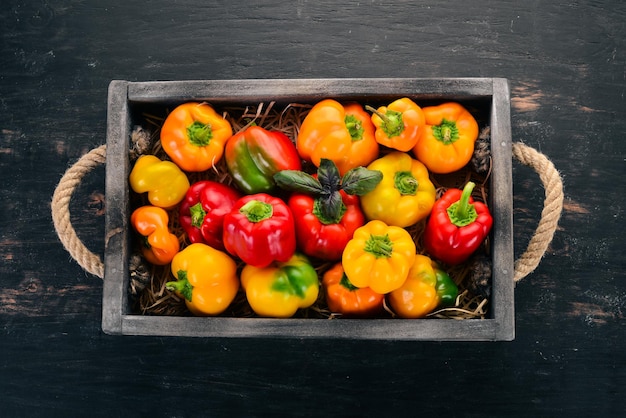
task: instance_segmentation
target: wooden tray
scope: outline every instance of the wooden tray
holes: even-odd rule
[[[109,334],[169,336],[218,337],[247,337],[415,340],[514,340],[514,308],[512,198],[512,166],[509,86],[505,78],[463,78],[459,79],[302,79],[133,82],[115,80],[109,85],[106,166],[105,276],[103,294],[102,329]],[[206,101],[215,106],[254,106],[262,102],[286,105],[290,103],[313,104],[325,98],[372,103],[385,103],[401,97],[410,97],[420,105],[431,102],[454,101],[477,104],[485,110],[491,132],[492,170],[489,179],[489,207],[495,220],[490,238],[492,265],[490,306],[488,318],[458,320],[433,318],[412,320],[390,319],[275,319],[259,318],[150,316],[133,313],[129,299],[130,217],[130,200],[128,178],[130,170],[129,141],[132,128],[138,123],[138,115],[151,109],[172,107],[186,101]]]

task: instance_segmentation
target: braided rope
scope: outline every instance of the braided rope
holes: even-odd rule
[[[106,157],[106,145],[102,145],[86,154],[67,170],[56,187],[52,198],[51,207],[52,215],[54,226],[58,236],[65,248],[84,270],[100,278],[104,278],[104,265],[99,256],[92,253],[83,243],[78,237],[71,223],[70,216],[70,201],[74,191],[84,176],[97,166],[105,163]]]
[[[513,144],[512,151],[515,158],[523,164],[533,168],[538,174],[545,190],[544,205],[539,223],[531,239],[525,252],[515,261],[514,272],[514,281],[518,282],[532,272],[539,264],[554,236],[562,210],[564,197],[561,177],[551,161],[545,156],[533,148],[518,142]]]
[[[513,156],[523,164],[533,168],[538,174],[545,189],[545,195],[544,206],[538,226],[530,241],[526,250],[515,262],[514,280],[518,282],[532,272],[538,266],[554,236],[562,210],[563,202],[563,189],[561,177],[550,160],[544,155],[530,147],[518,142],[513,144]],[[101,278],[104,278],[104,265],[100,258],[89,250],[78,237],[70,221],[69,205],[73,192],[84,176],[97,166],[106,162],[106,144],[92,150],[81,158],[65,172],[54,192],[51,205],[53,222],[58,236],[65,248],[84,270]]]

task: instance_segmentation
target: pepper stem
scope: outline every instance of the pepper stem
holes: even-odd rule
[[[451,121],[443,119],[440,125],[434,126],[432,128],[433,134],[436,139],[440,141],[445,145],[449,145],[453,143],[459,139],[459,130],[457,125],[455,121]]]
[[[383,122],[381,127],[387,136],[391,138],[399,135],[403,132],[404,128],[404,123],[402,119],[402,114],[403,113],[388,109],[384,114],[371,106],[367,105],[365,107],[367,110],[372,112],[381,118]]]
[[[344,122],[353,142],[355,142],[363,139],[364,128],[362,124],[355,115],[348,115],[344,117]]]
[[[204,219],[207,213],[202,207],[202,205],[199,201],[198,203],[190,207],[191,222],[194,227],[199,228],[201,227],[204,221]]]
[[[189,142],[193,145],[200,147],[209,145],[213,135],[212,132],[211,125],[202,123],[203,122],[195,121],[187,127],[187,133],[189,138]]]
[[[267,203],[257,200],[250,200],[239,209],[239,212],[245,215],[249,222],[257,223],[272,217],[273,213],[273,207],[271,204]]]
[[[394,180],[394,187],[398,190],[401,195],[415,195],[419,186],[418,180],[416,179],[410,171],[399,171],[395,173]]]
[[[187,301],[191,302],[192,300],[193,287],[189,281],[187,277],[187,271],[183,270],[179,270],[177,273],[178,281],[170,281],[166,283],[166,289],[177,292],[181,294]]]
[[[370,235],[369,239],[366,241],[364,251],[368,252],[372,254],[377,258],[390,258],[393,251],[393,243],[390,238],[388,234],[384,235]]]
[[[448,207],[447,212],[451,222],[458,227],[462,227],[470,224],[475,221],[477,217],[477,213],[473,204],[468,203],[475,185],[476,184],[470,181],[465,186],[462,192],[460,200],[452,204]]]
[[[347,289],[347,290],[352,291],[358,290],[359,288],[355,286],[351,283],[349,279],[345,273],[343,273],[340,281],[340,285]]]

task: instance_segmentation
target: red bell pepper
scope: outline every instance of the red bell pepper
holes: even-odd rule
[[[225,215],[223,237],[225,249],[232,255],[238,257],[247,264],[257,267],[268,267],[273,261],[284,262],[289,260],[296,251],[296,236],[293,216],[287,204],[279,198],[271,196],[265,193],[258,193],[240,198],[229,213]]]
[[[448,189],[440,199],[435,202],[424,232],[424,246],[428,253],[441,261],[452,265],[459,264],[465,261],[477,250],[487,237],[493,224],[493,220],[488,208],[484,203],[474,201],[471,194],[475,186],[474,182],[468,182],[463,190],[457,189]]]
[[[321,221],[316,198],[310,195],[301,193],[295,193],[288,199],[288,205],[292,212],[295,220],[297,241],[301,251],[310,256],[326,260],[339,260],[347,243],[352,237],[356,229],[364,224],[365,218],[360,206],[359,198],[353,195],[349,195],[342,190],[340,192],[345,209],[339,221],[330,223]]]
[[[301,170],[301,161],[295,145],[286,135],[278,131],[269,131],[257,126],[251,126],[229,138],[225,148],[225,158],[228,169],[237,187],[247,194],[270,192],[276,186],[272,176],[282,170]]]
[[[231,211],[235,203],[241,196],[236,190],[224,184],[207,180],[195,182],[188,190],[179,208],[179,222],[187,235],[191,243],[204,243],[219,250],[224,250],[223,239],[223,217]]]

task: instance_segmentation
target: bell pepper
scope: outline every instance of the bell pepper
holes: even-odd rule
[[[379,146],[374,135],[375,129],[369,114],[365,112],[361,105],[354,103],[343,105],[333,99],[328,99],[320,101],[310,110],[301,125],[296,141],[296,146],[301,157],[319,167],[321,159],[325,158],[334,162],[342,175],[353,168],[367,165],[377,157],[379,152]]]
[[[322,159],[316,176],[299,171],[286,170],[276,174],[275,179],[280,187],[296,192],[288,199],[288,205],[294,216],[297,242],[302,252],[310,256],[326,260],[337,260],[341,258],[342,251],[356,229],[364,224],[365,218],[361,209],[358,195],[362,195],[372,190],[383,176],[380,172],[359,167],[352,169],[342,177],[334,163],[327,159]]]
[[[257,267],[266,267],[274,261],[285,262],[291,258],[296,249],[296,236],[293,215],[285,202],[279,198],[263,193],[243,196],[236,202],[231,211],[224,216],[224,226],[223,239],[226,250],[232,255],[238,257],[247,264]]]
[[[168,209],[173,207],[179,203],[184,197],[190,185],[187,177],[183,171],[175,164],[170,161],[162,161],[157,157],[153,155],[143,155],[138,158],[129,176],[129,182],[132,189],[137,193],[148,193],[148,200],[152,205]]]
[[[154,206],[147,205],[135,209],[131,215],[131,224],[136,231],[142,236],[141,249],[144,258],[149,262],[155,265],[165,265],[171,262],[173,258],[180,249],[180,244],[177,236],[171,233],[168,228],[169,218],[168,214],[164,209]]]
[[[424,107],[423,110],[427,126],[421,138],[412,150],[417,159],[424,163],[431,172],[444,174],[460,170],[470,161],[474,152],[474,146],[479,134],[478,124],[470,112],[457,102],[449,102],[436,106]]]
[[[454,265],[464,262],[477,250],[487,237],[493,224],[493,220],[488,208],[484,203],[475,201],[471,196],[475,183],[469,181],[462,190],[454,188],[447,190],[435,204],[425,228],[423,237],[425,250],[433,257],[445,263]]]
[[[285,262],[279,262],[266,267],[257,267],[247,264],[243,269],[241,275],[241,283],[250,306],[257,315],[265,317],[286,318],[293,316],[298,309],[310,307],[316,302],[319,292],[319,282],[316,270],[310,263],[306,257],[297,253]]]
[[[386,294],[402,286],[408,275],[409,270],[415,259],[416,251],[416,246],[411,236],[405,229],[395,226],[389,226],[380,220],[373,220],[356,230],[353,237],[347,244],[342,256],[342,263],[345,273],[352,284],[360,288],[369,287],[377,293]]]
[[[179,222],[187,235],[191,243],[204,243],[219,250],[223,250],[223,217],[231,211],[235,203],[241,196],[235,189],[217,182],[206,180],[202,180],[193,184],[188,190],[180,206],[179,213]]]
[[[214,166],[219,162],[223,155],[225,143],[233,134],[231,124],[206,103],[189,102],[178,106],[168,115],[161,128],[160,137],[162,148],[172,160],[185,171],[192,172],[204,171]]]
[[[236,186],[247,194],[269,192],[275,188],[273,176],[277,172],[290,169],[301,170],[301,161],[294,143],[283,133],[276,131],[269,131],[257,126],[251,126],[246,129],[234,135],[227,141],[225,149],[225,158],[228,169]]]
[[[239,280],[237,276],[237,266],[235,262],[228,254],[201,243],[195,243],[188,246],[177,254],[172,261],[171,272],[177,280],[166,282],[167,289],[174,291],[184,299],[187,307],[191,313],[197,316],[212,316],[222,314],[233,301],[239,289]]]
[[[458,293],[458,288],[447,273],[439,268],[437,264],[427,256],[418,254],[405,282],[401,287],[389,293],[387,297],[391,308],[400,318],[422,318],[437,308],[454,304]]]
[[[359,198],[353,195],[348,195],[344,191],[340,191],[343,204],[345,208],[339,221],[335,222],[325,223],[319,209],[319,204],[315,197],[302,193],[293,193],[288,200],[288,205],[293,214],[295,223],[297,243],[301,251],[310,256],[325,260],[339,260],[347,243],[352,237],[356,229],[364,224],[365,218],[360,207]]]
[[[322,284],[325,292],[326,301],[329,309],[332,313],[338,313],[346,317],[372,317],[383,310],[384,295],[375,292],[368,287],[358,288],[351,283],[344,271],[342,263],[337,263],[323,274]]]
[[[393,149],[404,152],[411,150],[418,141],[424,132],[425,118],[421,107],[410,99],[405,97],[394,101],[387,106],[382,106],[377,109],[370,106],[365,106],[369,111],[373,112],[371,119],[376,128],[375,135],[376,141],[380,144]]]
[[[427,168],[420,162],[412,158],[409,154],[395,151],[388,154],[376,160],[369,165],[367,169],[380,171],[383,175],[382,180],[373,191],[362,196],[361,203],[364,212],[368,219],[376,219],[381,220],[390,225],[406,227],[414,224],[428,216],[436,199],[436,189],[430,180]]]

